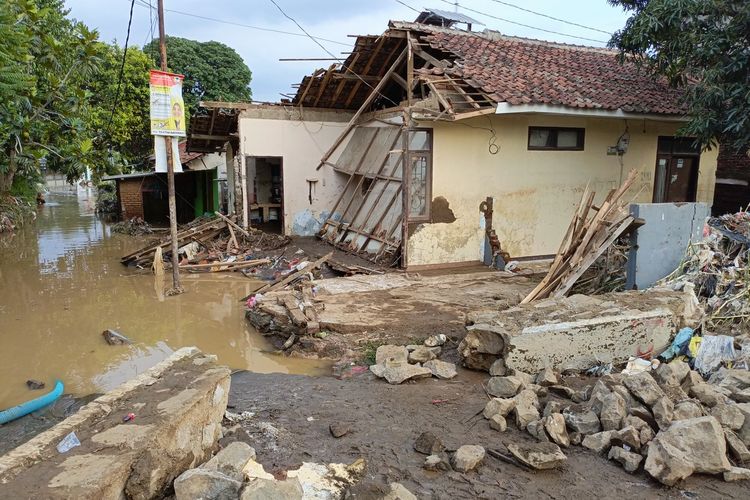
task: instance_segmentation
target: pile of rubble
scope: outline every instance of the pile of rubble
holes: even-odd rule
[[[665,485],[672,485],[694,473],[721,474],[726,482],[750,478],[750,469],[742,467],[750,463],[750,376],[749,370],[721,367],[707,382],[684,361],[677,359],[669,363],[652,363],[658,368],[627,374],[609,374],[598,379],[594,385],[576,390],[562,383],[557,373],[545,368],[534,377],[518,371],[508,376],[494,376],[488,380],[486,391],[493,396],[482,413],[494,430],[505,431],[510,420],[544,444],[537,450],[533,445],[524,451],[507,446],[513,456],[532,468],[541,469],[556,467],[565,461],[560,447],[580,445],[619,463],[627,471],[632,473],[643,467],[648,474]]]
[[[390,384],[399,384],[410,380],[434,376],[440,379],[451,379],[457,375],[455,364],[437,359],[441,355],[442,347],[447,339],[445,335],[441,334],[429,337],[424,341],[424,345],[410,345],[406,346],[386,345],[379,346],[376,351],[376,363],[370,366],[370,371],[378,377],[383,378]]]
[[[141,236],[147,234],[153,234],[154,230],[145,220],[140,217],[132,217],[132,218],[116,223],[111,226],[112,231],[117,233],[130,235],[131,236]]]
[[[750,283],[748,283],[748,270],[750,266],[750,212],[739,212],[709,219],[704,232],[704,239],[691,245],[684,260],[672,274],[662,281],[677,290],[687,283],[692,283],[700,300],[705,306],[708,324],[715,327],[724,324],[747,323],[750,319]]]

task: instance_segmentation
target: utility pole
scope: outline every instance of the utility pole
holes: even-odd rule
[[[166,143],[167,161],[168,197],[169,216],[170,222],[172,275],[173,277],[173,287],[171,291],[171,295],[182,293],[182,289],[180,285],[177,228],[176,202],[175,198],[174,159],[172,152],[172,137],[165,136]],[[167,59],[164,17],[164,9],[163,0],[158,0],[158,17],[159,41],[161,64],[161,70],[167,73]]]

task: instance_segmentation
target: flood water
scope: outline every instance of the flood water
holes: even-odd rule
[[[185,294],[166,298],[152,275],[139,273],[120,264],[119,257],[142,246],[143,240],[111,232],[110,227],[94,215],[94,194],[83,192],[78,194],[52,194],[47,197],[48,203],[38,211],[38,219],[10,236],[0,236],[0,410],[40,395],[50,389],[57,377],[65,383],[65,393],[81,396],[107,391],[149,368],[180,347],[194,346],[218,356],[220,362],[232,368],[266,373],[271,372],[318,374],[328,370],[327,364],[319,361],[303,360],[268,354],[269,346],[244,318],[244,308],[239,299],[255,290],[260,285],[236,273],[209,273],[197,275],[182,275]],[[132,345],[108,346],[101,334],[104,329],[114,329],[131,339]],[[25,385],[28,378],[47,382],[45,391],[29,391]],[[168,286],[172,275],[167,273]]]

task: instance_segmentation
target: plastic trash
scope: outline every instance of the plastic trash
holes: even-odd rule
[[[680,330],[675,337],[670,347],[662,353],[660,357],[667,361],[678,355],[683,350],[684,346],[688,344],[694,333],[693,329],[689,327],[685,327]]]
[[[650,360],[646,360],[641,358],[630,357],[626,367],[622,372],[623,375],[629,375],[642,372],[648,371],[652,369],[652,364]]]
[[[56,447],[58,452],[62,454],[67,452],[73,448],[81,445],[81,444],[74,431],[67,435],[60,441]]]
[[[135,420],[136,416],[135,414],[131,412],[124,416],[122,420],[123,420],[124,424],[126,422]]]
[[[734,349],[734,338],[726,335],[718,335],[714,336],[704,336],[701,343],[693,366],[705,377],[709,375],[727,361],[733,361],[736,357],[736,353]]]

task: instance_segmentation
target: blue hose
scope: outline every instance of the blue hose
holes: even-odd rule
[[[54,402],[63,394],[64,386],[62,381],[56,380],[54,389],[45,395],[41,396],[0,412],[0,425],[7,423],[40,409]]]

